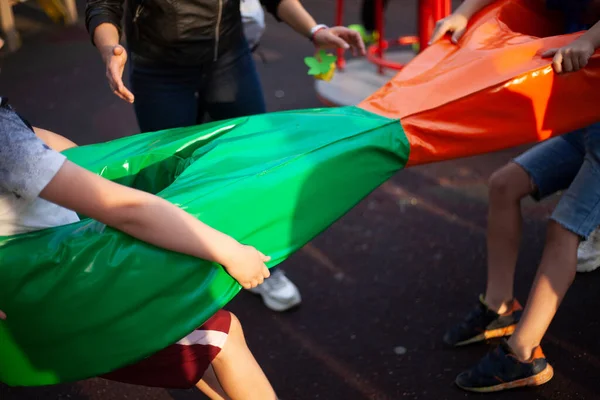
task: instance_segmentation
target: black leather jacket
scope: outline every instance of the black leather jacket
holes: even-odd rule
[[[125,12],[125,33],[130,53],[142,60],[179,65],[199,65],[216,60],[224,51],[238,45],[243,39],[243,30],[240,12],[240,0],[128,0]],[[122,35],[121,25],[125,0],[87,0],[86,13],[86,27],[92,38],[96,27],[103,23],[112,23]],[[277,17],[277,9],[281,0],[260,0],[268,11]]]

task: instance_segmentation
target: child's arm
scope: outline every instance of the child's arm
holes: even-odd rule
[[[66,160],[63,165],[54,177],[40,193],[40,197],[90,217],[131,235],[141,240],[166,249],[219,263],[245,288],[255,287],[270,275],[265,263],[270,259],[252,247],[242,245],[230,237],[204,224],[184,211],[165,200],[150,194],[114,183],[88,171]]]
[[[594,25],[584,34],[577,40],[580,40],[589,41],[594,48],[594,49],[598,49],[600,46],[600,21]]]
[[[585,67],[597,48],[600,47],[600,22],[597,22],[593,27],[573,42],[561,48],[549,49],[541,55],[547,58],[553,57],[553,69],[559,74],[578,71],[580,69]]]
[[[245,288],[255,287],[270,275],[264,263],[269,259],[253,248],[242,245],[230,237],[207,226],[176,206],[156,196],[117,184],[92,173],[68,161],[65,156],[49,148],[30,128],[27,123],[8,104],[0,104],[0,186],[5,190],[26,201],[34,201],[40,197],[59,205],[96,219],[142,240],[163,248],[219,263]],[[72,142],[44,130],[36,130],[50,142],[61,142],[62,146],[70,146]]]
[[[448,33],[453,33],[451,40],[455,45],[463,35],[470,19],[478,12],[497,0],[465,0],[451,15],[438,21],[437,22],[429,44],[436,42]]]
[[[267,259],[252,248],[245,248],[227,236],[206,226],[178,208],[155,196],[116,184],[99,177],[69,163],[65,163],[54,178],[40,194],[43,198],[91,217],[157,246],[217,262],[225,266],[232,275],[243,285],[254,287],[251,277],[243,276],[253,270],[236,269],[237,265],[245,261],[235,259],[240,251],[243,256],[259,260],[260,275],[257,281],[264,277],[262,265]],[[59,152],[77,146],[74,142],[51,131],[35,127],[34,131],[38,137],[52,149]],[[93,186],[98,193],[87,192],[86,186]],[[175,238],[181,238],[184,240],[170,240]]]

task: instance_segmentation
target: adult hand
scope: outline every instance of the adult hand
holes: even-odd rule
[[[464,34],[468,24],[468,18],[460,13],[453,13],[447,17],[437,21],[429,43],[430,44],[434,43],[449,33],[452,33],[451,40],[452,43],[456,44]]]
[[[316,46],[322,48],[338,48],[347,49],[351,48],[354,55],[366,55],[365,45],[362,38],[358,32],[345,27],[338,26],[326,29],[322,29],[316,32],[313,38],[313,40]]]
[[[106,66],[106,74],[111,90],[120,98],[130,103],[134,103],[134,96],[125,86],[122,79],[123,73],[127,60],[127,53],[124,47],[120,45],[116,45],[104,50],[102,55]]]
[[[1,309],[0,311],[0,320],[4,320],[6,319],[6,315]]]
[[[584,68],[595,51],[594,45],[588,40],[580,38],[570,44],[560,48],[550,49],[543,53],[541,57],[548,58],[553,57],[552,65],[555,72],[559,74],[578,71],[580,69]]]

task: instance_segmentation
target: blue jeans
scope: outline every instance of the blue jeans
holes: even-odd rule
[[[600,225],[600,122],[586,128],[553,138],[539,144],[513,160],[519,165],[530,175],[535,191],[533,197],[539,200],[561,190],[565,190],[550,219],[555,221],[570,231],[585,239]]]
[[[133,57],[130,80],[132,91],[135,97],[134,107],[141,132],[147,132],[196,125],[206,121],[206,115],[212,120],[220,120],[250,115],[265,113],[266,108],[263,94],[256,68],[246,41],[241,39],[239,45],[222,54],[217,61],[197,66],[182,66],[166,65]]]

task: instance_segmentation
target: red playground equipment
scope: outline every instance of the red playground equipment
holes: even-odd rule
[[[417,35],[411,36],[403,36],[396,39],[386,39],[385,33],[383,0],[375,0],[375,26],[377,41],[367,49],[367,57],[355,57],[351,59],[345,59],[343,50],[337,52],[336,72],[329,80],[315,79],[315,88],[318,99],[326,106],[344,106],[357,105],[384,85],[409,63],[415,56],[426,48],[437,21],[451,14],[451,0],[418,0]],[[343,17],[345,4],[344,0],[337,0],[336,18],[335,25],[343,25]]]
[[[418,36],[404,36],[392,41],[392,44],[402,46],[418,44],[421,51],[425,48],[434,28],[436,21],[449,15],[451,11],[451,0],[418,0]],[[399,71],[404,67],[404,64],[385,59],[385,51],[390,47],[390,41],[385,38],[383,0],[376,0],[376,30],[378,33],[378,42],[368,48],[367,59],[374,64],[378,66],[378,72],[383,75],[384,69],[389,69]],[[344,0],[337,0],[336,15],[335,26],[343,26]],[[345,69],[346,61],[342,50],[338,50],[337,55],[337,67],[340,71]]]
[[[414,44],[418,44],[420,50],[425,49],[433,31],[436,21],[448,16],[451,12],[452,4],[451,0],[419,0],[419,12],[418,10],[419,31],[418,36],[403,36],[393,41],[393,44],[401,46],[409,46]],[[379,73],[382,74],[385,68],[400,71],[405,65],[384,58],[384,54],[390,45],[390,41],[385,39],[385,28],[383,6],[383,0],[375,0],[375,6],[376,30],[378,33],[378,42],[370,46],[367,52],[367,59],[374,64],[378,66]],[[344,0],[337,0],[337,4],[335,18],[335,25],[339,26],[344,24],[343,20],[344,12]],[[343,70],[346,65],[346,61],[343,50],[338,49],[337,54],[338,59],[337,64],[338,69]]]

